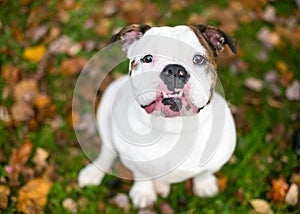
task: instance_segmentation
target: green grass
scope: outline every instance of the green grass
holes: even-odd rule
[[[239,25],[239,29],[234,35],[238,41],[239,47],[243,52],[240,58],[248,64],[249,70],[243,73],[233,73],[229,67],[219,67],[219,75],[227,99],[235,106],[244,105],[246,96],[255,96],[261,99],[262,103],[258,106],[248,105],[247,121],[248,131],[238,130],[238,143],[234,154],[236,162],[224,166],[221,171],[221,175],[228,177],[228,183],[224,191],[214,198],[202,199],[192,195],[187,195],[184,183],[172,185],[172,194],[166,199],[160,198],[154,208],[160,214],[159,203],[166,202],[178,213],[253,213],[253,209],[249,203],[251,199],[260,198],[268,200],[267,192],[271,190],[271,180],[283,176],[288,179],[299,163],[290,143],[283,149],[279,147],[279,141],[267,143],[265,137],[277,123],[282,123],[291,130],[295,128],[291,118],[291,113],[299,113],[300,103],[284,101],[282,109],[271,108],[266,99],[272,93],[266,89],[261,92],[254,93],[244,87],[244,80],[249,77],[263,78],[266,72],[276,68],[276,61],[281,60],[286,62],[295,75],[294,79],[300,79],[298,50],[287,41],[284,47],[277,48],[269,52],[269,62],[257,62],[256,54],[264,49],[256,38],[257,33],[261,27],[265,26],[273,29],[271,25],[261,21],[256,21],[251,23]],[[79,213],[99,213],[99,203],[103,201],[105,208],[105,213],[122,213],[124,211],[110,204],[109,199],[118,192],[127,192],[131,183],[125,182],[120,183],[114,176],[107,176],[100,187],[78,188],[76,181],[79,170],[89,162],[77,144],[73,144],[76,140],[74,132],[66,122],[68,106],[71,100],[76,77],[67,77],[58,73],[54,74],[46,74],[43,79],[47,88],[48,92],[57,108],[57,112],[63,119],[63,125],[59,131],[64,134],[66,144],[60,144],[56,134],[47,124],[41,122],[41,127],[36,131],[30,133],[25,137],[31,139],[35,147],[46,148],[50,153],[49,161],[56,166],[56,175],[52,190],[49,195],[45,213],[68,213],[62,206],[63,199],[72,198],[79,205],[81,201],[86,201],[86,205],[80,205]],[[45,3],[41,0],[35,1],[29,6],[24,6],[17,2],[7,0],[0,11],[0,19],[3,26],[0,30],[0,50],[9,49],[14,51],[11,55],[0,54],[0,66],[9,63],[20,66],[23,73],[27,75],[36,72],[37,64],[27,63],[22,58],[23,50],[29,45],[37,45],[26,42],[21,44],[15,40],[11,27],[15,23],[22,32],[26,29],[26,19],[21,16],[26,10],[39,7]],[[99,38],[92,29],[84,30],[83,25],[92,14],[96,14],[102,6],[102,2],[88,0],[90,1],[80,1],[83,6],[81,10],[72,10],[68,13],[70,20],[67,24],[59,23],[62,29],[62,34],[69,35],[74,41],[93,40],[108,43],[110,35]],[[202,13],[213,4],[223,7],[227,7],[227,1],[219,0],[214,2],[206,1],[197,1],[189,7],[181,11],[174,12],[169,16],[161,18],[169,25],[185,24],[191,13]],[[0,122],[0,148],[5,151],[8,159],[12,149],[20,146],[24,141],[22,133],[28,124],[22,124],[12,127],[7,127]],[[273,4],[279,14],[289,15],[296,9],[294,4],[286,4],[286,1],[275,1]],[[274,213],[299,213],[299,204],[295,207],[271,203]],[[118,16],[112,16],[113,27],[121,27],[125,25],[125,21]],[[168,2],[155,1],[163,15],[169,8]],[[57,0],[48,4],[51,17],[55,17]],[[9,207],[3,213],[15,213],[15,202],[10,200]],[[3,168],[8,164],[8,160],[0,162],[0,176],[6,175]],[[128,65],[123,63],[115,69],[122,73],[126,73]],[[11,106],[12,100],[5,100],[0,96],[1,105]],[[68,56],[58,56],[55,63],[57,67]],[[236,193],[241,190],[244,195],[243,202],[237,200]],[[0,77],[0,93],[7,85]],[[90,57],[92,53],[81,51],[80,55]],[[139,211],[131,207],[129,212],[134,213]],[[44,24],[50,24],[52,20],[45,19]],[[281,161],[284,156],[288,158],[288,162]]]

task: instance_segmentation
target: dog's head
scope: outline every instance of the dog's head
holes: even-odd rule
[[[185,116],[195,115],[211,101],[217,77],[216,68],[216,58],[219,52],[223,50],[226,44],[229,46],[232,52],[236,53],[236,40],[215,27],[210,25],[183,26],[169,27],[150,27],[147,25],[134,24],[126,27],[112,37],[112,42],[121,40],[122,48],[130,61],[129,74],[133,87],[136,92],[136,99],[139,104],[148,114],[159,115],[166,117]]]

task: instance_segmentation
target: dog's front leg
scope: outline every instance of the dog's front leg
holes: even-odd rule
[[[144,207],[150,206],[156,201],[157,197],[156,190],[155,192],[154,184],[152,180],[148,180],[144,181],[134,181],[134,183],[130,191],[130,197],[135,207],[142,208],[146,208]]]
[[[101,183],[104,176],[106,172],[108,172],[111,168],[117,156],[117,153],[109,148],[104,144],[103,145],[101,151],[99,155],[96,160],[91,163],[81,170],[78,177],[78,183],[80,187],[96,185],[98,185]]]

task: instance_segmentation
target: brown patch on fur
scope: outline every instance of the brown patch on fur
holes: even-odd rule
[[[131,75],[133,70],[135,70],[138,64],[137,64],[135,60],[132,60],[130,64],[129,75],[130,77]]]
[[[195,34],[202,46],[203,45],[207,51],[206,57],[212,66],[215,68],[217,67],[216,60],[214,53],[211,48],[209,44],[205,39],[203,36],[196,27],[192,26],[189,26],[190,28]]]

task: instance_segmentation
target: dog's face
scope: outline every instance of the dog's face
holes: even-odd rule
[[[203,107],[209,103],[213,93],[217,77],[215,59],[219,51],[223,50],[225,44],[228,44],[232,51],[236,53],[236,40],[214,27],[209,25],[187,26],[165,27],[155,27],[151,28],[146,25],[130,25],[122,30],[117,34],[113,36],[113,41],[121,39],[123,49],[130,61],[129,73],[132,85],[136,94],[136,99],[140,106],[149,114],[167,117],[186,116],[196,115]]]

